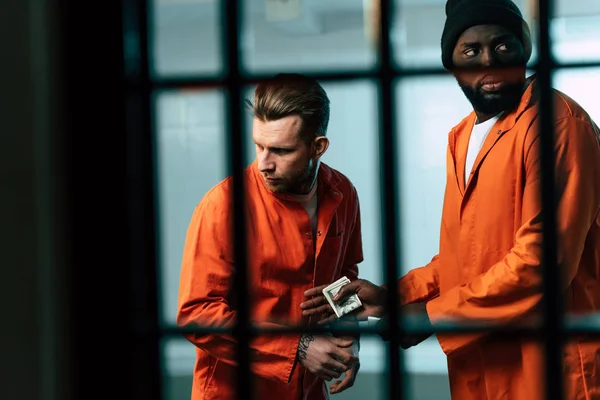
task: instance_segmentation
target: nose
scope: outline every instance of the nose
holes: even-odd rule
[[[275,167],[275,165],[270,156],[270,153],[267,151],[262,151],[257,154],[257,165],[260,172],[270,172],[274,171]]]
[[[482,66],[487,67],[493,66],[498,64],[498,60],[497,60],[495,52],[491,49],[485,49],[482,53],[481,58],[481,62]]]

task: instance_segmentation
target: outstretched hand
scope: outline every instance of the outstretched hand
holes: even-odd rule
[[[357,279],[341,287],[339,291],[333,299],[336,302],[351,295],[356,294],[362,302],[362,307],[339,319],[365,320],[370,316],[381,317],[384,313],[387,290],[384,288],[364,279]],[[328,285],[322,285],[305,291],[304,296],[310,299],[300,304],[300,307],[303,311],[303,316],[320,316],[319,325],[326,325],[338,319],[327,300],[321,291]]]

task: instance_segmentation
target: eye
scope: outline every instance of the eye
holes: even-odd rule
[[[503,43],[496,46],[496,51],[501,52],[508,52],[512,50],[512,47],[509,45],[505,43]]]
[[[478,51],[477,50],[473,48],[470,48],[466,50],[462,53],[467,57],[475,57],[478,53]]]
[[[255,143],[256,150],[258,151],[262,151],[263,149],[264,148],[260,145]]]
[[[281,155],[289,154],[292,151],[288,149],[274,148],[276,149],[272,149],[272,152],[276,154]]]

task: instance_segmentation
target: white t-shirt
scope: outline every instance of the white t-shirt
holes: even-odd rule
[[[306,211],[310,219],[312,232],[314,237],[316,232],[318,216],[317,213],[317,186],[316,181],[312,189],[308,194],[304,195],[294,195],[294,198],[302,204]]]
[[[499,114],[482,123],[475,123],[470,137],[465,167],[465,184],[467,183],[476,158],[483,145],[488,134],[495,123],[500,117],[502,113]]]

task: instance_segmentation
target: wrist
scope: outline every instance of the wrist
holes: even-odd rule
[[[299,340],[297,348],[296,357],[299,361],[304,361],[307,357],[307,352],[311,342],[314,341],[314,336],[310,334],[302,334],[302,335]]]

